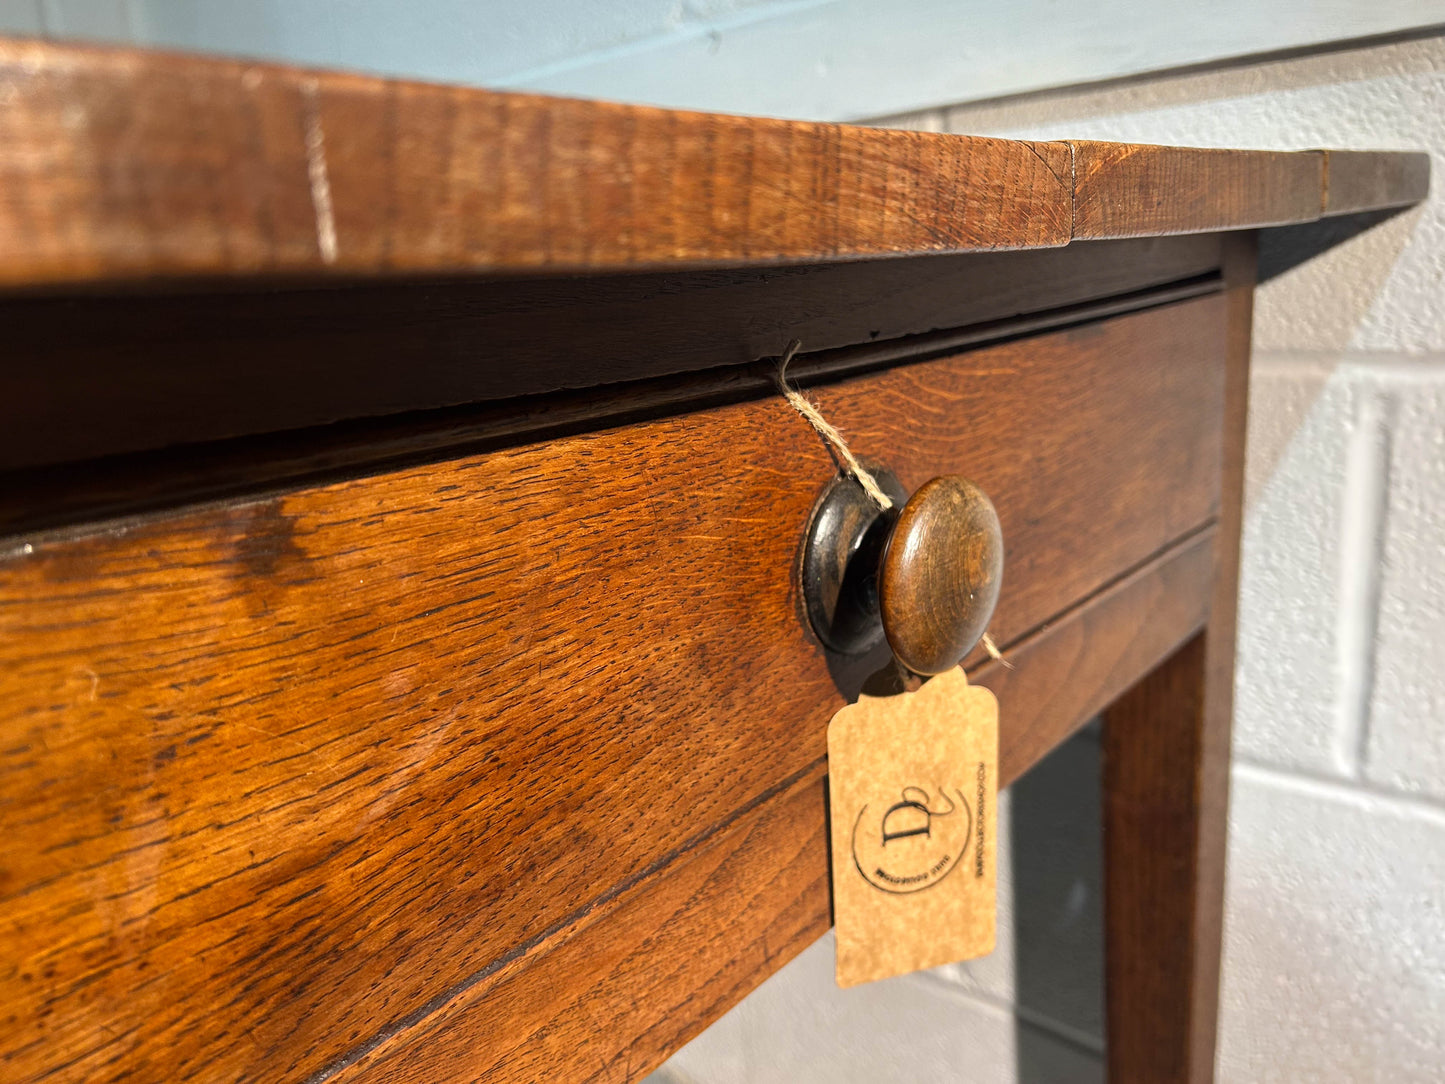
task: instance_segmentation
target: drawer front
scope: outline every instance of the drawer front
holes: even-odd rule
[[[827,722],[853,676],[819,647],[802,620],[794,570],[807,512],[835,468],[825,447],[780,399],[764,399],[72,535],[18,541],[0,564],[0,830],[7,841],[0,864],[0,1054],[6,1079],[111,1076],[299,1079],[339,1066],[646,878],[656,876],[744,808],[818,770]],[[1010,643],[1210,520],[1217,510],[1224,366],[1224,300],[1211,297],[841,381],[810,393],[863,457],[890,466],[910,490],[937,473],[965,473],[992,495],[1002,520],[1007,559],[993,636]]]

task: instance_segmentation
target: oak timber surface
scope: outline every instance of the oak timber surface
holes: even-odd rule
[[[0,246],[0,283],[20,284],[181,274],[327,271],[356,273],[799,262],[822,258],[1061,245],[1069,239],[1067,150],[994,139],[963,140],[845,126],[746,119],[420,84],[232,61],[9,42],[0,44],[0,85],[10,90],[0,120]]]
[[[1092,143],[1042,143],[697,114],[416,83],[231,60],[0,40],[0,286],[23,287],[196,277],[314,276],[635,269],[782,263],[1065,245],[1074,237],[1121,237],[1301,222],[1360,206],[1390,207],[1421,199],[1428,170],[1421,155],[1402,168],[1354,163],[1355,194],[1338,206],[1327,199],[1325,152],[1199,151]]]
[[[834,466],[813,432],[776,397],[69,536],[18,539],[0,566],[1,675],[0,830],[8,842],[0,887],[0,1076],[23,1082],[64,1066],[67,1075],[307,1077],[570,922],[821,756],[825,724],[842,697],[799,612],[792,572],[806,515]],[[1224,303],[1211,297],[823,386],[814,397],[863,454],[887,462],[911,488],[937,473],[963,472],[996,496],[1009,556],[993,631],[1007,643],[1209,521],[1218,507]]]
[[[489,1080],[525,1082],[541,1077],[635,1081],[724,1012],[827,928],[829,921],[825,800],[819,766],[814,765],[781,792],[748,811],[660,875],[628,889],[605,915],[590,916],[569,934],[449,997],[444,1005],[364,1052],[333,1078],[339,1084]],[[1000,782],[1006,786],[1202,625],[1208,613],[1216,532],[1209,528],[1123,579],[1006,652],[1012,669],[988,660],[970,671],[970,681],[991,688],[1000,700]],[[578,992],[575,1001],[548,995],[559,989]]]
[[[1267,154],[1253,151],[1164,147],[1088,141],[1071,142],[1074,152],[1075,199],[1074,236],[1080,238],[1109,238],[1226,230],[1237,227],[1243,217],[1251,227],[1312,221],[1323,214],[1324,156],[1317,152]]]
[[[1242,530],[1251,328],[1257,258],[1252,234],[1228,238],[1225,263],[1226,346],[1219,530],[1208,625],[1163,666],[1147,675],[1106,712],[1103,736],[1103,791],[1107,1057],[1110,1080],[1125,1084],[1209,1084],[1214,1078],[1224,914],[1224,887],[1240,548]]]

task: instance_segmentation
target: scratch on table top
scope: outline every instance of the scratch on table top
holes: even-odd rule
[[[336,263],[338,247],[329,177],[325,155],[324,134],[321,122],[318,81],[312,77],[302,83],[305,105],[305,141],[310,191],[315,217],[318,250],[323,261],[328,264]]]

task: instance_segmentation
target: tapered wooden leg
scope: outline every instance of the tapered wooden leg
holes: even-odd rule
[[[1220,947],[1228,775],[1227,731],[1222,740],[1209,727],[1213,691],[1207,674],[1208,634],[1200,633],[1125,696],[1107,713],[1104,734],[1104,817],[1107,1040],[1109,1079],[1114,1084],[1201,1084],[1212,1079]]]
[[[1111,1084],[1205,1084],[1213,1079],[1218,1009],[1244,446],[1254,262],[1253,235],[1231,238],[1224,268],[1228,304],[1220,523],[1209,625],[1106,711],[1104,733],[1104,819],[1107,1057]]]

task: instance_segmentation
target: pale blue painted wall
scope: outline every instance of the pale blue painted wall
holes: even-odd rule
[[[438,80],[713,110],[814,119],[854,119],[1128,75],[1220,59],[1445,23],[1445,0],[1269,0],[1218,0],[1211,4],[1128,0],[893,0],[529,0],[525,2],[441,0],[0,0],[0,30],[211,51]]]

